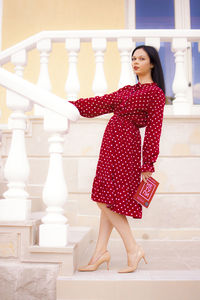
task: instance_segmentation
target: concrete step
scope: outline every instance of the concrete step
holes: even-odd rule
[[[165,116],[164,118],[160,148],[160,156],[183,156],[187,157],[192,156],[199,156],[200,131],[199,122],[200,124],[200,119],[198,115],[191,115],[187,116]],[[96,156],[98,155],[102,137],[107,123],[111,116],[112,115],[104,115],[104,116],[91,119],[82,118],[75,123],[70,123],[70,130],[66,137],[66,141],[64,151],[64,156],[77,157],[83,156],[86,157]],[[43,120],[36,117],[30,117],[28,123],[26,134],[27,155],[33,157],[44,157],[48,156],[48,140],[49,134],[43,131]],[[10,130],[6,129],[2,129],[2,155],[6,156],[9,150],[11,137]],[[144,129],[141,130],[142,137],[144,134]]]
[[[29,247],[28,251],[26,255],[23,259],[23,262],[34,262],[39,263],[37,262],[45,263],[43,262],[57,264],[59,265],[59,275],[72,275],[75,271],[80,263],[80,257],[84,250],[88,248],[88,245],[90,245],[92,236],[91,235],[91,229],[87,227],[71,227],[69,230],[69,242],[67,246],[63,247],[43,247],[36,245]]]
[[[182,193],[195,194],[200,194],[200,187],[198,179],[198,176],[194,176],[200,168],[200,161],[199,157],[159,157],[156,166],[156,171],[153,175],[160,183],[158,189],[158,193],[182,194]],[[97,161],[97,157],[63,157],[64,174],[68,187],[69,193],[78,193],[82,194],[91,192],[92,185],[96,170]],[[28,189],[32,188],[33,196],[40,196],[41,198],[41,189],[47,177],[49,164],[49,157],[42,158],[38,157],[30,157],[29,160],[30,169],[31,169],[28,185]],[[5,166],[6,160],[5,156],[2,161]],[[5,184],[5,180],[1,182]],[[38,188],[38,195],[37,192],[36,188]]]
[[[145,250],[148,263],[147,266],[142,259],[136,272],[125,274],[118,274],[116,271],[126,265],[126,256],[122,244],[117,240],[111,242],[109,248],[111,255],[111,261],[109,272],[103,264],[97,271],[89,273],[76,272],[73,276],[59,276],[57,280],[57,300],[133,300],[199,300],[200,290],[200,241],[183,240],[153,241],[137,241],[142,245]],[[91,246],[88,255],[83,255],[81,263],[86,264],[93,250]]]
[[[200,288],[199,272],[186,272],[188,271],[180,272],[171,272],[167,271],[161,272],[152,271],[152,272],[137,271],[137,274],[128,276],[126,275],[122,276],[114,274],[110,271],[110,276],[106,275],[105,271],[96,275],[86,276],[83,278],[77,277],[73,279],[60,278],[57,284],[57,300],[170,300],[199,300]]]
[[[0,261],[0,299],[3,300],[56,300],[56,279],[58,275],[59,269],[59,265],[55,264],[45,263],[22,263],[14,261]]]
[[[199,235],[200,229],[200,208],[199,204],[200,194],[200,188],[198,176],[193,175],[197,174],[200,167],[200,120],[199,116],[166,116],[164,120],[160,151],[160,155],[156,167],[156,171],[153,176],[161,183],[149,209],[143,209],[143,220],[137,220],[130,219],[131,227],[133,227],[137,238],[150,239],[160,238],[185,239],[194,238]],[[91,119],[81,118],[77,123],[71,123],[69,132],[66,137],[66,141],[64,149],[64,172],[69,193],[69,198],[64,208],[67,217],[71,226],[85,226],[93,228],[93,234],[95,238],[98,230],[99,211],[95,203],[90,200],[90,194],[102,137],[104,130],[110,116],[102,116],[104,117]],[[42,201],[42,194],[43,184],[46,179],[49,161],[48,144],[48,135],[43,129],[43,120],[34,117],[29,120],[26,135],[26,140],[27,152],[31,169],[27,190],[32,201],[32,211],[44,211],[45,207]],[[5,163],[9,150],[11,139],[11,135],[9,130],[4,130],[2,134],[2,163]],[[7,189],[5,180],[0,172],[0,198],[2,198],[3,192]]]
[[[0,222],[0,263],[5,262],[32,263],[51,263],[59,265],[59,274],[64,275],[72,275],[76,269],[79,263],[79,259],[83,249],[87,249],[88,245],[89,245],[92,238],[91,229],[87,227],[69,227],[69,242],[67,246],[63,247],[40,247],[38,244],[38,227],[40,223],[40,220],[32,220],[34,219],[21,222]]]

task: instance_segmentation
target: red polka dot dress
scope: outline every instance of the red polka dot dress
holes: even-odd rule
[[[136,218],[142,218],[142,206],[137,202],[132,199],[141,180],[141,172],[147,171],[154,172],[154,163],[157,159],[159,152],[159,146],[163,117],[163,113],[165,102],[165,96],[162,90],[154,83],[141,84],[139,83],[133,86],[128,85],[110,94],[83,99],[82,98],[76,101],[71,101],[77,108],[82,116],[90,118],[109,113],[114,113],[108,123],[104,133],[95,177],[92,190],[92,200],[104,203],[114,212]],[[142,152],[143,162],[141,166],[141,138],[139,128],[146,126],[145,134]]]

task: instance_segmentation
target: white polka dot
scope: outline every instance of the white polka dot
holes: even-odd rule
[[[147,171],[154,172],[154,164],[157,159],[159,152],[159,146],[163,117],[163,112],[165,101],[165,96],[161,89],[155,83],[151,84],[142,84],[139,83],[133,86],[126,86],[113,93],[105,95],[101,97],[97,96],[92,98],[80,99],[75,102],[71,101],[78,109],[82,116],[90,118],[104,114],[114,112],[105,130],[103,138],[95,177],[92,190],[92,198],[94,201],[106,203],[110,209],[120,214],[131,216],[134,218],[142,218],[142,206],[132,199],[141,180],[141,172]],[[143,157],[143,163],[141,167],[141,138],[139,128],[146,126],[144,142],[142,151]]]

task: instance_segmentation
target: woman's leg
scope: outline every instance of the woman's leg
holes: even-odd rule
[[[126,216],[118,214],[112,211],[103,203],[98,203],[98,205],[107,217],[112,225],[114,226],[120,235],[123,241],[127,252],[128,260],[128,265],[132,265],[134,257],[134,254],[137,248],[137,244],[135,239],[134,238],[129,224],[127,220]]]
[[[89,264],[93,264],[101,255],[107,251],[107,246],[113,227],[113,226],[109,219],[103,210],[101,210],[100,224],[99,228],[99,232],[95,250],[93,255],[89,263]]]

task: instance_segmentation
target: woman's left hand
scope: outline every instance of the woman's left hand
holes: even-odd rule
[[[143,172],[141,173],[142,177],[142,180],[146,183],[148,178],[151,177],[152,173],[153,172]]]

